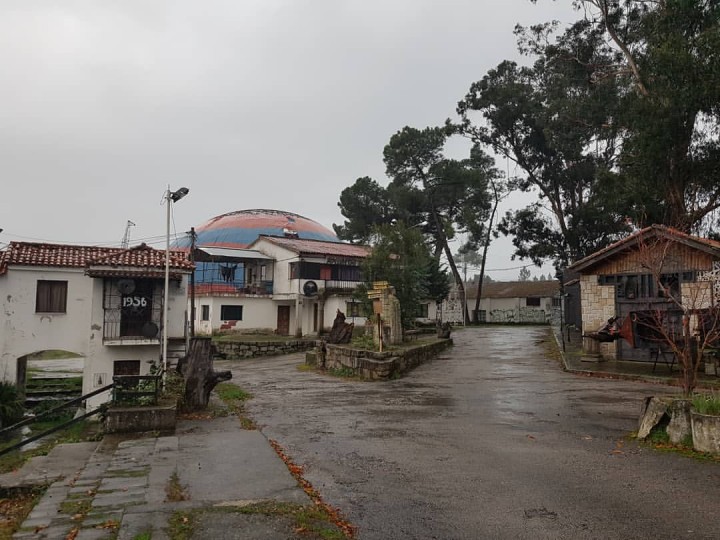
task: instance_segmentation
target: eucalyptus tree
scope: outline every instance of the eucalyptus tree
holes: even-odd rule
[[[514,235],[516,254],[537,261],[552,259],[559,267],[607,244],[625,233],[631,220],[634,224],[664,223],[688,232],[711,228],[720,205],[720,88],[720,0],[622,0],[574,0],[580,18],[562,31],[554,22],[516,29],[520,50],[534,62],[528,67],[504,61],[472,86],[458,107],[463,132],[514,163],[518,173],[511,183],[517,190],[537,190],[538,201],[506,215],[501,224],[502,231]]]
[[[392,136],[383,153],[389,184],[384,188],[368,177],[361,178],[341,193],[339,206],[345,219],[344,225],[333,225],[339,238],[354,241],[369,241],[375,233],[374,226],[397,222],[401,222],[418,230],[429,243],[434,256],[437,261],[444,255],[457,285],[464,296],[464,286],[450,247],[450,242],[463,233],[470,243],[481,243],[485,236],[485,225],[490,209],[489,182],[501,177],[494,167],[494,161],[478,147],[473,148],[468,158],[459,160],[446,157],[444,151],[447,140],[454,132],[446,127],[429,127],[422,130],[406,126]]]

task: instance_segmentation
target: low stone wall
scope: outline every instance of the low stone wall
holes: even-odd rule
[[[172,405],[163,406],[159,405],[158,406],[136,407],[109,407],[106,413],[105,426],[105,433],[122,433],[156,431],[163,432],[174,432],[176,424],[176,406]]]
[[[221,355],[230,360],[259,357],[264,356],[272,356],[288,354],[305,351],[316,347],[318,341],[312,340],[293,340],[291,341],[284,341],[272,342],[268,341],[246,342],[218,341],[214,343]]]
[[[386,380],[392,377],[397,376],[438,355],[438,353],[452,345],[452,339],[442,339],[397,350],[386,351],[382,353],[352,348],[341,345],[333,345],[327,344],[324,364],[326,369],[349,369],[362,379],[373,380]]]

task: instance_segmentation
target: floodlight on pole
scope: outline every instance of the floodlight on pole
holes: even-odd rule
[[[168,362],[167,356],[168,342],[168,316],[169,286],[170,232],[171,204],[178,201],[184,197],[189,193],[189,189],[184,187],[180,188],[175,191],[170,191],[169,184],[165,194],[166,214],[166,236],[165,263],[163,315],[163,335],[162,352],[163,372],[167,374]]]

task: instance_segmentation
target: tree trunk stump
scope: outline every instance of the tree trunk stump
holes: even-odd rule
[[[185,380],[184,407],[190,411],[194,411],[206,408],[212,391],[219,382],[229,380],[233,377],[230,371],[216,372],[213,368],[213,352],[214,348],[210,337],[195,337],[190,340],[188,354],[179,361],[177,371],[182,374]]]

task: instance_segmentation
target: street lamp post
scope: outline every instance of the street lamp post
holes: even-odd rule
[[[162,350],[163,372],[166,373],[168,366],[167,358],[168,340],[168,312],[169,290],[169,280],[170,238],[170,230],[171,204],[181,199],[189,193],[189,189],[183,187],[171,193],[169,184],[165,195],[165,203],[167,207],[166,218],[166,237],[165,260],[164,291],[163,314],[163,337]]]

